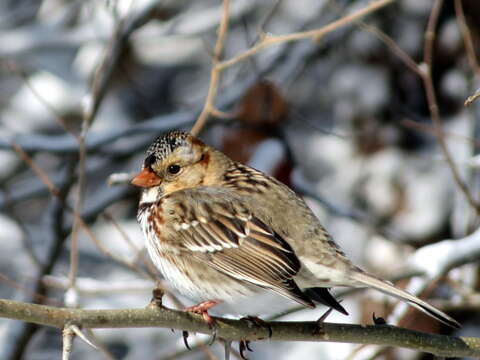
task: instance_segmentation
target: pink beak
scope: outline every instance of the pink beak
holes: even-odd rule
[[[147,188],[155,186],[160,184],[161,182],[161,178],[156,175],[152,170],[148,168],[144,168],[141,172],[136,175],[131,182],[134,185],[141,187]]]

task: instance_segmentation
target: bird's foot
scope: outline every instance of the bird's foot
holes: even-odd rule
[[[323,327],[325,321],[330,314],[333,310],[333,308],[329,308],[319,319],[317,319],[315,328],[314,329],[312,332],[313,335],[321,335],[325,333]]]
[[[268,338],[269,340],[272,336],[272,329],[268,322],[265,321],[255,316],[245,316],[247,317],[242,317],[240,320],[246,321],[248,325],[251,329],[253,327],[257,327],[266,328],[268,331]]]
[[[218,305],[221,301],[219,300],[208,300],[210,301],[205,301],[200,303],[196,305],[185,308],[185,312],[190,312],[202,315],[203,319],[206,321],[210,328],[213,328],[215,324],[215,320],[209,315],[208,310],[214,306]]]
[[[200,303],[196,305],[185,308],[185,311],[194,313],[202,315],[202,317],[208,325],[212,332],[211,341],[210,339],[209,345],[212,345],[216,339],[217,333],[216,320],[212,318],[208,312],[208,310],[214,306],[222,302],[219,300],[210,300],[206,301]],[[183,336],[184,334],[184,341],[188,349],[187,339],[188,337],[188,332],[184,331]]]
[[[242,359],[247,360],[247,359],[244,354],[244,351],[247,350],[251,352],[253,352],[253,351],[250,347],[250,341],[246,340],[240,340],[239,343],[239,352]]]

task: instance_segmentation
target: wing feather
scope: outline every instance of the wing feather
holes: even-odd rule
[[[195,211],[185,211],[178,223],[172,224],[183,240],[181,245],[198,259],[218,270],[234,278],[268,288],[307,306],[314,306],[313,302],[298,288],[293,278],[300,270],[301,264],[290,245],[277,233],[265,223],[242,207],[240,198],[233,202],[228,199],[218,199],[214,201],[200,202]]]

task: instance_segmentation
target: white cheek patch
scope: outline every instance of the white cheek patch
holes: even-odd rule
[[[151,203],[156,201],[159,199],[160,191],[159,187],[152,187],[150,188],[145,188],[142,192],[140,202],[140,204],[145,203]]]

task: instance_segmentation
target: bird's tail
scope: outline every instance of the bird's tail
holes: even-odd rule
[[[382,292],[400,299],[415,307],[428,315],[449,326],[455,328],[460,328],[460,324],[455,320],[446,314],[424,301],[404,291],[385,281],[363,272],[355,272],[350,275],[352,279],[366,286],[374,288]]]

